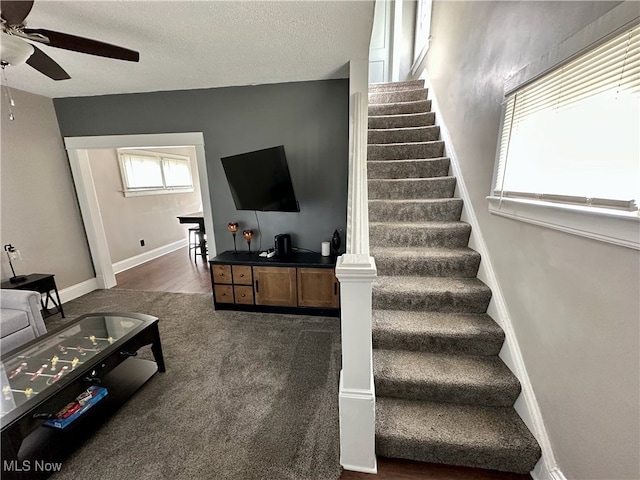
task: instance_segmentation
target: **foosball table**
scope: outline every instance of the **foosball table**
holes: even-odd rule
[[[2,452],[2,478],[45,478],[104,421],[158,371],[164,372],[165,368],[158,328],[158,318],[147,315],[134,313],[95,313],[82,316],[2,356],[0,367],[0,416]],[[155,361],[137,358],[139,348],[149,345]]]

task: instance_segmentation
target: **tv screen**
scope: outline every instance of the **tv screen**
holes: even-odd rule
[[[240,210],[299,212],[299,207],[294,193],[283,145],[275,147],[221,158],[222,163],[236,208]]]

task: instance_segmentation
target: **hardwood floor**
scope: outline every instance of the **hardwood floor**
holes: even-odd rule
[[[186,293],[211,293],[211,282],[208,267],[199,256],[197,265],[189,258],[186,247],[116,275],[117,289],[159,291]],[[342,473],[340,480],[531,480],[530,476],[487,470],[417,462],[397,459],[378,458],[378,475],[346,471]]]
[[[185,247],[115,275],[117,284],[116,289],[158,291],[182,293],[212,293],[211,282],[208,266],[199,255],[196,265],[192,257],[188,258],[187,247]]]
[[[378,457],[378,475],[356,472],[344,471],[339,479],[344,480],[457,480],[532,480],[529,474],[518,474],[481,469],[418,462],[406,460],[385,458]]]

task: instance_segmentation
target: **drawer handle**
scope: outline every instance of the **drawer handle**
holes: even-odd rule
[[[246,297],[246,294],[243,293],[241,296],[242,297]]]
[[[222,272],[218,275],[223,276],[224,276],[224,273]]]
[[[241,279],[243,276],[244,278],[244,274],[240,274]]]

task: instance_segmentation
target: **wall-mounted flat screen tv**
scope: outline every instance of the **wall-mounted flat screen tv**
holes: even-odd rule
[[[241,210],[296,212],[300,211],[291,180],[287,163],[284,145],[221,158],[222,163],[236,208]]]

